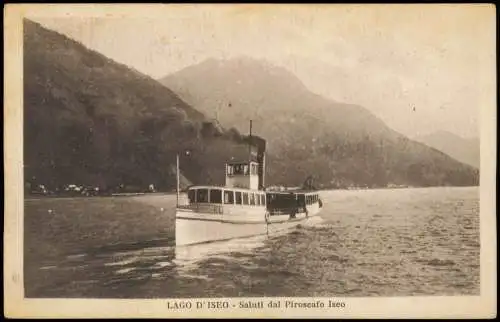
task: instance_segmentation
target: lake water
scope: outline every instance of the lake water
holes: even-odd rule
[[[177,252],[173,246],[173,210],[176,196],[152,195],[133,197],[25,200],[25,288],[27,297],[156,298],[187,297],[290,296],[405,296],[436,295],[479,295],[479,252],[479,187],[441,188],[328,191],[320,193],[325,205],[320,220],[299,227],[285,234],[268,238],[263,236],[195,247],[188,253]]]

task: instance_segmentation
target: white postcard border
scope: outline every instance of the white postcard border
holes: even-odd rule
[[[8,317],[146,317],[162,318],[167,317],[252,317],[383,318],[490,318],[496,316],[496,153],[496,94],[480,106],[481,146],[480,207],[481,273],[481,296],[380,297],[366,298],[333,297],[329,298],[266,298],[192,299],[119,300],[89,299],[24,299],[23,282],[23,206],[22,88],[22,17],[29,15],[50,16],[115,16],[128,17],[140,15],[148,16],[160,14],[172,6],[189,6],[185,5],[121,5],[44,5],[40,4],[20,5],[7,4],[4,8],[4,80],[4,152],[5,168],[4,262],[4,315]],[[240,301],[264,302],[275,301],[314,302],[319,300],[327,304],[329,300],[345,303],[345,307],[286,309],[281,308],[245,309],[238,308]],[[168,309],[183,301],[190,302],[192,306],[201,301],[228,301],[230,307],[226,309]],[[492,21],[491,27],[495,28],[495,5],[463,5],[452,6],[469,6]],[[492,51],[491,70],[492,84],[496,85],[496,54]],[[224,5],[257,10],[264,6],[268,9],[281,5]],[[398,10],[395,5],[386,10]],[[427,5],[403,5],[417,7]],[[383,5],[370,5],[374,8]]]

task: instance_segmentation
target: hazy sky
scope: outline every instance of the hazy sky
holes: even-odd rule
[[[338,101],[360,104],[369,109],[394,129],[411,137],[439,130],[446,130],[465,137],[478,136],[479,108],[496,108],[492,99],[496,93],[495,78],[495,11],[493,6],[449,5],[325,5],[266,5],[177,5],[117,8],[108,11],[87,9],[79,11],[40,12],[30,18],[49,28],[67,35],[117,61],[128,65],[154,78],[158,78],[209,58],[223,59],[238,56],[246,56],[265,59],[294,73],[313,91]]]

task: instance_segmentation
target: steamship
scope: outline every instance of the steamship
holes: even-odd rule
[[[225,164],[225,186],[210,186],[202,185],[192,186],[187,189],[187,200],[183,203],[179,202],[179,178],[178,182],[178,200],[176,210],[176,222],[175,231],[176,246],[191,245],[273,233],[293,227],[319,214],[322,204],[318,191],[307,189],[286,191],[266,189],[264,185],[265,167],[265,155],[266,141],[258,136],[252,136],[250,123],[250,134],[248,138],[248,158],[227,160]],[[177,172],[179,175],[179,162],[177,162]]]

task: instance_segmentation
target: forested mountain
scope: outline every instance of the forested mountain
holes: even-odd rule
[[[90,50],[79,43],[26,19],[24,26],[24,152],[25,179],[29,183],[41,183],[51,188],[67,184],[78,184],[98,186],[105,190],[122,185],[141,190],[153,183],[158,189],[170,189],[175,187],[175,155],[180,152],[183,184],[196,183],[224,183],[224,171],[223,163],[237,147],[241,147],[244,139],[235,131],[225,131],[218,125],[208,121],[202,114],[184,102],[174,93],[153,79]],[[190,150],[189,156],[183,152]]]
[[[242,57],[228,60],[210,59],[199,64],[191,66],[165,77],[160,81],[191,105],[209,117],[216,118],[224,126],[234,126],[241,131],[247,131],[247,119],[253,119],[256,133],[266,138],[269,144],[269,174],[273,182],[299,185],[307,175],[314,175],[318,183],[327,187],[404,185],[417,186],[454,185],[475,185],[478,181],[478,172],[470,166],[463,164],[436,150],[411,140],[387,127],[383,122],[366,109],[360,106],[341,103],[327,99],[308,90],[296,76],[283,68],[274,66],[265,61]]]

